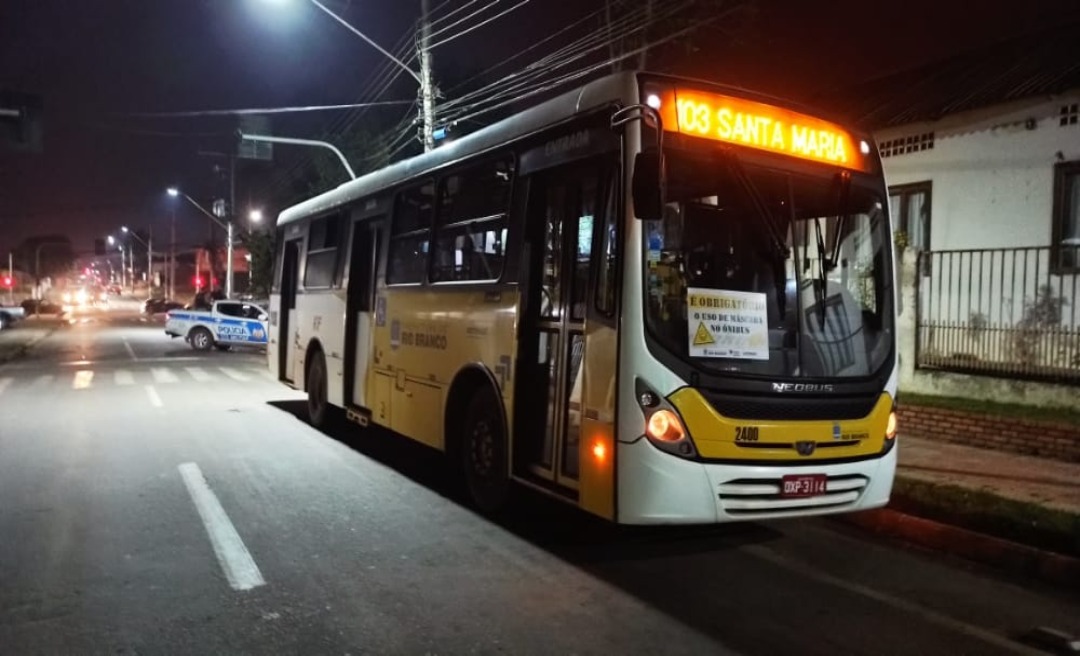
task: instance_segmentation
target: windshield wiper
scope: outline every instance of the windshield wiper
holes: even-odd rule
[[[747,194],[754,208],[765,224],[768,231],[772,257],[771,263],[779,315],[782,319],[786,312],[786,275],[784,271],[785,263],[791,255],[791,250],[787,245],[785,236],[786,228],[772,213],[762,198],[756,186],[745,170],[735,153],[728,150],[727,155],[729,167],[733,175]]]
[[[814,220],[818,253],[818,279],[815,283],[816,300],[820,306],[820,329],[824,331],[826,320],[827,275],[839,265],[840,248],[848,211],[851,183],[851,174],[845,170],[837,174],[839,185],[837,197],[836,218],[836,223],[832,237],[833,241],[826,255],[826,245],[822,233],[820,219]]]
[[[738,158],[734,152],[728,151],[726,155],[728,165],[733,175],[747,194],[754,208],[767,227],[770,238],[770,246],[775,257],[782,262],[787,260],[790,254],[784,234],[785,230],[770,211],[761,197],[757,188],[746,172]]]

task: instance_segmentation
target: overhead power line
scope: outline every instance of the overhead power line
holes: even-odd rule
[[[255,115],[328,111],[384,106],[407,105],[415,101],[409,100],[389,100],[358,103],[327,105],[299,106],[263,108],[251,108],[208,110],[199,110],[168,112],[147,112],[123,114],[121,116],[140,118],[173,118],[238,115]]]
[[[433,49],[439,47],[492,22],[528,3],[531,0],[522,0],[513,6],[480,23],[462,31],[443,40],[429,45]]]

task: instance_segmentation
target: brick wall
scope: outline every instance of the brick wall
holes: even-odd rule
[[[983,414],[925,406],[905,405],[901,404],[899,410],[899,432],[942,441],[1075,462],[1080,462],[1080,425],[1061,422],[1048,422]]]

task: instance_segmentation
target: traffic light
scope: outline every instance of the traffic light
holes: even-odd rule
[[[193,283],[197,290],[203,288],[203,278],[197,274],[193,279]]]
[[[2,281],[4,288],[8,289],[12,288],[14,284],[14,278],[10,275],[4,275]]]

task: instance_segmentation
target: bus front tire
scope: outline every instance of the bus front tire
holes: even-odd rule
[[[201,327],[196,327],[190,334],[189,340],[193,349],[200,351],[208,351],[213,345],[213,338],[210,332],[206,329]]]
[[[482,388],[474,394],[466,411],[462,437],[462,464],[465,481],[470,496],[477,508],[486,514],[494,514],[505,508],[509,500],[510,490],[507,442],[497,398],[491,388]]]
[[[317,350],[312,354],[305,379],[308,397],[307,401],[309,421],[313,426],[319,429],[325,428],[328,422],[329,410],[327,399],[327,388],[325,359],[321,350]]]

